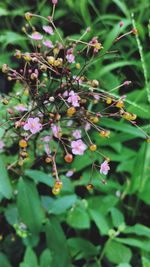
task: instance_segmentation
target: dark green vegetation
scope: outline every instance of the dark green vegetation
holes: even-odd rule
[[[111,171],[108,177],[107,186],[101,183],[98,175],[94,174],[93,181],[95,189],[91,192],[86,191],[86,187],[91,169],[91,164],[85,156],[78,156],[70,167],[76,169],[75,177],[68,178],[62,175],[64,184],[61,195],[54,197],[51,193],[51,187],[54,181],[50,174],[45,172],[42,166],[32,170],[27,169],[24,176],[16,179],[15,175],[10,172],[6,173],[6,166],[16,159],[15,148],[0,156],[0,196],[1,200],[0,215],[0,267],[71,267],[75,266],[94,267],[150,267],[150,230],[149,226],[150,200],[150,145],[145,140],[142,132],[125,121],[105,120],[101,123],[112,131],[109,139],[101,139],[93,132],[92,137],[96,143],[111,159]],[[109,91],[120,84],[125,80],[131,80],[132,84],[126,88],[114,93],[127,95],[126,102],[128,111],[138,114],[137,122],[145,131],[150,133],[150,74],[149,70],[150,54],[149,48],[150,34],[150,8],[148,0],[123,1],[119,0],[104,0],[100,1],[88,0],[65,0],[60,2],[55,13],[56,25],[63,30],[66,36],[70,35],[75,39],[86,27],[91,26],[91,36],[98,36],[105,50],[119,50],[117,54],[112,53],[98,60],[90,66],[86,75],[91,79],[99,80],[101,87]],[[45,16],[49,15],[51,11],[50,1],[38,1],[20,0],[16,1],[6,0],[0,4],[0,23],[1,27],[0,44],[0,65],[7,63],[13,67],[17,64],[12,56],[16,48],[26,51],[30,49],[26,38],[20,29],[24,24],[23,14],[28,11],[35,12]],[[112,46],[114,40],[118,34],[120,21],[124,21],[123,33],[136,26],[139,32],[138,36],[129,36]],[[13,89],[14,84],[10,83],[0,73],[0,92],[7,92]],[[0,128],[0,139],[3,134],[2,128]],[[1,114],[3,113],[2,104],[0,104]],[[65,167],[61,165],[63,173]]]

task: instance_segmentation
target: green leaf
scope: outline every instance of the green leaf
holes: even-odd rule
[[[29,227],[30,231],[34,233],[38,233],[40,231],[42,223],[44,220],[44,213],[42,209],[38,193],[34,183],[20,178],[18,185],[18,197],[17,202],[20,219]]]
[[[103,45],[103,46],[105,50],[109,50],[115,40],[118,35],[119,28],[119,24],[115,25],[113,29],[109,32],[108,31],[107,38],[104,40],[106,40]],[[100,70],[100,73],[103,73],[103,74],[100,75],[103,75],[105,72],[105,71],[103,72],[103,69],[102,72]],[[109,66],[113,64],[111,64],[106,65]],[[105,67],[101,68],[104,69],[105,69]],[[106,69],[108,68],[107,66]]]
[[[149,168],[150,156],[150,146],[146,142],[144,143],[143,143],[138,153],[137,154],[133,168],[134,170],[132,174],[131,180],[130,193],[132,193],[138,191],[139,193],[139,197],[144,201],[149,204],[150,204],[149,194],[150,182]]]
[[[38,170],[26,170],[25,173],[25,175],[32,179],[37,183],[39,183],[40,182],[45,184],[49,186],[53,186],[54,184],[54,180],[51,175]]]
[[[106,215],[111,209],[113,207],[117,204],[118,200],[118,198],[112,195],[107,195],[109,196],[94,196],[89,199],[88,202],[89,203],[88,208],[91,210],[95,210],[104,215]]]
[[[89,153],[85,153],[85,154],[80,156],[76,156],[71,166],[71,167],[76,169],[76,171],[79,171],[85,168],[90,165],[91,165],[92,159],[91,161],[90,155]]]
[[[109,226],[105,216],[104,216],[99,212],[95,210],[89,210],[89,212],[93,221],[94,221],[96,225],[99,230],[101,235],[106,235],[108,234]]]
[[[52,255],[49,249],[45,249],[40,256],[40,267],[52,267]]]
[[[111,212],[111,213],[113,224],[114,227],[118,227],[124,223],[124,217],[122,212],[117,209],[118,208],[113,207],[110,212]]]
[[[89,216],[87,212],[84,207],[80,206],[77,206],[77,205],[71,209],[68,213],[67,219],[67,223],[72,227],[78,229],[88,229],[90,226],[90,221]]]
[[[128,17],[130,16],[129,10],[125,4],[125,2],[118,0],[113,0],[113,1],[120,9],[125,16]]]
[[[115,238],[118,242],[131,246],[139,248],[145,251],[148,251],[149,253],[150,249],[150,239],[145,240],[147,239],[137,238]]]
[[[150,262],[146,257],[142,257],[142,267],[150,267]]]
[[[58,220],[56,217],[52,217],[51,216],[50,221],[48,221],[45,227],[46,233],[47,245],[50,250],[52,254],[53,259],[52,260],[52,266],[54,267],[58,267],[60,264],[61,262],[61,267],[64,267],[69,266],[70,261],[69,256],[68,248],[66,239],[64,233]]]
[[[24,257],[24,263],[27,264],[28,267],[34,267],[32,266],[37,267],[38,267],[37,257],[34,251],[29,247],[27,247]]]
[[[5,8],[1,7],[0,8],[0,16],[7,16],[9,13]]]
[[[13,226],[14,224],[18,223],[18,212],[17,208],[14,204],[10,204],[9,206],[8,204],[6,211],[5,209],[5,214],[6,220],[7,220],[9,224]]]
[[[140,224],[137,224],[133,226],[128,226],[126,227],[124,232],[128,234],[135,234],[141,236],[145,236],[150,238],[150,228],[144,225]]]
[[[12,197],[12,187],[9,179],[8,174],[3,161],[2,157],[0,155],[0,172],[1,170],[0,177],[0,193],[5,197],[9,199]]]
[[[82,17],[86,25],[89,26],[91,24],[91,20],[88,6],[88,1],[87,0],[83,0],[78,2],[79,6],[79,9],[77,10],[80,10]]]
[[[110,262],[118,264],[121,263],[126,263],[130,262],[130,260],[132,256],[131,250],[127,247],[123,245],[118,243],[115,241],[111,240],[106,247],[106,255]]]
[[[61,197],[57,199],[53,199],[46,196],[45,198],[43,195],[42,199],[43,203],[47,204],[45,206],[48,212],[54,214],[60,214],[64,213],[67,209],[71,208],[74,203],[76,202],[77,198],[77,197],[74,193],[73,195],[63,196],[59,196]],[[44,202],[48,201],[47,202],[47,203]]]
[[[120,263],[120,264],[116,266],[118,267],[132,267],[130,264],[126,263]]]
[[[11,267],[11,265],[8,260],[5,254],[1,252],[0,253],[0,266],[5,267]]]
[[[76,258],[74,259],[78,260],[83,258],[88,259],[92,258],[98,254],[98,249],[90,242],[89,241],[82,238],[69,238],[68,241],[68,243],[70,250],[72,258]]]

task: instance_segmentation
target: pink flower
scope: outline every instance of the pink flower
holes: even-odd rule
[[[45,143],[49,143],[51,141],[52,137],[50,135],[46,135],[48,136],[43,136],[45,137],[41,138],[43,142],[44,141]]]
[[[43,26],[43,30],[47,33],[51,35],[55,34],[54,33],[52,27],[48,26]]]
[[[75,61],[75,56],[72,54],[68,54],[67,53],[66,58],[69,63],[74,63]]]
[[[80,84],[83,82],[82,79],[79,79],[81,78],[75,75],[73,75],[73,79]]]
[[[60,138],[61,136],[61,128],[60,127],[56,125],[52,125],[51,127],[53,135],[55,136],[53,137]]]
[[[124,26],[124,22],[122,21],[120,21],[119,25],[120,27]]]
[[[125,80],[127,81],[123,81],[125,82],[122,84],[127,85],[131,84],[131,81]]]
[[[58,0],[52,0],[52,4],[56,5],[58,2]]]
[[[36,41],[44,39],[43,38],[43,37],[40,33],[36,32],[34,32],[30,37],[34,40]]]
[[[4,147],[5,146],[3,141],[1,139],[0,142],[0,149],[1,151]]]
[[[84,127],[85,130],[87,131],[91,129],[91,127],[90,123],[87,122]]]
[[[24,130],[28,131],[28,130],[33,134],[37,133],[38,132],[42,129],[42,125],[39,121],[39,118],[37,117],[35,118],[28,118],[28,119],[23,128],[24,128]]]
[[[20,112],[28,111],[27,110],[27,108],[21,104],[20,104],[16,106],[15,109]]]
[[[72,153],[75,155],[83,155],[85,150],[87,149],[87,147],[85,143],[80,139],[76,141],[72,141],[71,143]]]
[[[71,106],[78,107],[79,107],[79,102],[78,104],[79,98],[79,97],[77,93],[76,93],[72,90],[71,92],[70,90],[69,97],[67,100],[69,104],[70,103],[73,105]]]
[[[51,41],[47,40],[45,40],[44,42],[43,40],[43,45],[44,45],[49,48],[53,48],[54,47]]]
[[[73,137],[76,139],[80,139],[81,137],[81,130],[74,130],[72,133]]]
[[[108,172],[110,169],[108,162],[105,160],[101,165],[100,169],[100,173],[106,175],[108,174]]]

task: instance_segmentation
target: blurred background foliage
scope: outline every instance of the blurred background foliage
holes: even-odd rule
[[[111,137],[107,140],[101,139],[93,132],[92,137],[105,154],[109,155],[111,159],[111,172],[109,176],[107,185],[101,184],[97,174],[92,178],[95,189],[88,193],[85,187],[88,181],[91,161],[85,156],[78,156],[73,162],[71,168],[76,168],[76,175],[72,178],[68,178],[62,175],[64,186],[60,196],[53,197],[50,188],[53,183],[53,178],[41,168],[25,171],[25,176],[18,180],[12,179],[6,169],[6,164],[12,161],[13,155],[9,154],[0,156],[0,197],[1,201],[0,214],[0,267],[71,267],[75,266],[94,267],[150,267],[150,229],[149,225],[150,201],[150,145],[145,142],[143,133],[124,121],[114,121],[105,119],[101,123],[112,130]],[[116,94],[127,94],[126,104],[128,111],[138,114],[138,124],[145,130],[150,133],[150,74],[149,70],[150,54],[149,46],[150,38],[150,0],[135,0],[131,1],[119,0],[60,0],[55,13],[55,23],[64,36],[71,35],[74,39],[89,26],[91,27],[90,37],[97,36],[103,45],[105,50],[118,50],[118,54],[110,54],[97,60],[91,65],[86,74],[91,79],[98,79],[101,87],[108,91],[117,86],[125,80],[131,80],[132,84],[126,89],[119,90]],[[51,14],[51,1],[45,0],[38,1],[20,0],[16,1],[6,0],[0,3],[0,24],[1,28],[0,41],[0,67],[5,62],[14,67],[17,63],[13,56],[15,49],[26,51],[30,49],[28,42],[21,30],[25,23],[24,13],[28,11],[38,13],[44,16]],[[129,36],[114,45],[113,43],[118,33],[124,33],[134,27],[133,14],[138,32],[138,37]],[[13,89],[14,84],[9,83],[1,72],[0,77],[0,93],[7,93]],[[124,27],[119,28],[119,21],[124,21]],[[0,128],[0,138],[4,132]]]

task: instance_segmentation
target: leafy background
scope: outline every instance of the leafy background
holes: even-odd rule
[[[150,267],[150,229],[149,225],[150,201],[150,145],[145,142],[143,133],[124,121],[105,120],[101,123],[113,130],[109,140],[101,139],[93,132],[92,137],[95,141],[111,159],[111,172],[109,176],[107,185],[102,185],[96,175],[92,178],[95,188],[93,192],[87,192],[85,186],[89,178],[90,162],[86,156],[78,156],[72,164],[71,168],[76,168],[76,179],[61,175],[64,185],[61,195],[53,197],[51,193],[51,187],[53,183],[53,178],[41,168],[35,169],[26,169],[24,177],[15,179],[6,169],[7,164],[11,162],[14,156],[9,153],[0,155],[0,197],[1,201],[0,212],[0,266],[5,267],[71,267],[75,266],[94,267],[131,267]],[[115,93],[127,94],[127,103],[128,111],[138,114],[138,124],[146,131],[150,131],[150,75],[148,63],[150,62],[149,40],[150,36],[150,5],[149,0],[136,0],[132,1],[108,0],[97,1],[91,0],[60,0],[55,15],[56,24],[63,31],[65,36],[71,35],[75,39],[86,27],[91,26],[91,36],[98,36],[106,50],[111,48],[115,38],[118,34],[120,21],[124,21],[124,27],[120,31],[125,32],[133,28],[134,20],[139,33],[137,37],[129,36],[118,43],[114,48],[120,51],[117,56],[112,54],[97,61],[89,67],[88,76],[92,79],[98,79],[102,87],[109,91],[114,87],[119,85],[123,80],[132,80],[132,85],[125,91],[121,90]],[[41,1],[17,0],[19,1],[6,0],[0,3],[0,24],[1,28],[0,43],[0,66],[5,63],[16,66],[13,55],[16,48],[28,51],[28,43],[21,30],[25,22],[23,18],[25,12],[29,11],[38,13],[45,16],[49,15],[51,11],[51,1],[45,0]],[[1,72],[0,77],[0,93],[7,93],[13,89],[14,84],[9,83]],[[23,236],[25,232],[23,228],[18,228],[21,222],[27,225],[28,231],[27,237]],[[0,138],[3,134],[3,129],[0,127]],[[0,105],[1,115],[3,111],[3,104]]]

